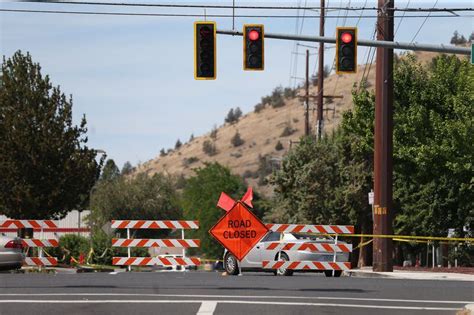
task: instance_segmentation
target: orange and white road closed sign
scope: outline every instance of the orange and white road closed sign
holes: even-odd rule
[[[210,229],[209,233],[240,261],[244,258],[251,249],[265,236],[269,229],[241,202],[237,202],[216,224],[215,226]]]

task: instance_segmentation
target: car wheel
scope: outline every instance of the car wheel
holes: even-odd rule
[[[224,268],[228,275],[237,275],[239,272],[237,259],[231,254],[227,254],[225,257],[224,264]]]
[[[293,274],[293,270],[289,270],[285,268],[280,268],[276,270],[276,275],[288,276],[292,276]],[[280,260],[283,261],[289,261],[289,258],[287,254],[285,253],[281,253],[280,256]]]
[[[326,277],[332,277],[333,275],[333,271],[331,270],[327,270],[325,271],[324,272]],[[340,270],[335,270],[334,273],[334,277],[340,277],[342,273],[342,271]]]

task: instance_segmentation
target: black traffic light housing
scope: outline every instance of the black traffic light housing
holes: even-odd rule
[[[357,27],[338,27],[336,34],[336,73],[357,73]]]
[[[245,24],[243,27],[243,66],[244,70],[251,70],[255,71],[264,70],[264,26],[261,24]]]
[[[196,80],[212,80],[216,79],[216,23],[214,22],[204,21],[206,22],[194,22],[194,74]]]

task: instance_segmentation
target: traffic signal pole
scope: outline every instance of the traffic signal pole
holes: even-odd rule
[[[378,0],[377,40],[357,40],[357,44],[361,46],[377,47],[376,56],[376,94],[375,117],[374,152],[374,205],[373,214],[374,220],[373,235],[393,235],[392,223],[394,218],[393,211],[392,192],[393,170],[392,162],[393,148],[393,49],[402,49],[418,51],[425,51],[471,55],[471,49],[453,46],[394,42],[394,0]],[[393,243],[390,238],[373,238],[373,271],[393,271],[392,251]],[[336,43],[336,38],[320,36],[313,37],[266,33],[265,36],[268,38],[316,42]],[[232,35],[243,35],[235,31],[218,30],[217,34]],[[318,85],[323,82],[321,67],[324,63],[320,62]],[[322,93],[322,88],[317,90]],[[318,102],[318,110],[321,103]],[[319,58],[322,54],[321,49]]]
[[[320,42],[319,46],[318,59],[319,57],[318,64],[318,83],[317,106],[317,137],[319,140],[322,136],[324,124],[323,126],[323,100],[324,78],[324,42]],[[324,11],[325,1],[321,0],[320,5],[320,20],[319,35],[324,38],[324,29],[325,19],[324,21],[325,13]]]
[[[442,44],[438,45],[418,43],[410,43],[387,41],[358,39],[357,42],[358,46],[373,47],[382,47],[394,49],[399,49],[417,51],[425,51],[447,53],[466,55],[470,56],[471,52],[471,48],[460,47],[449,45],[444,45]],[[313,42],[336,43],[336,37],[306,36],[286,34],[269,33],[265,33],[265,38],[288,40],[294,40],[306,42]],[[236,36],[242,36],[243,32],[228,30],[217,30],[217,34]]]
[[[393,235],[392,223],[393,219],[392,192],[393,169],[392,165],[393,143],[393,49],[390,48],[378,47],[376,53],[375,123],[374,144],[374,210],[373,235]],[[378,0],[378,5],[379,11],[377,21],[377,39],[383,41],[393,41],[394,31],[394,21],[393,16],[394,0]],[[386,238],[374,238],[373,243],[373,271],[393,271],[393,263],[392,259],[393,245],[392,239]]]

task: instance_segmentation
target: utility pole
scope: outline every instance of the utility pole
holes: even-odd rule
[[[319,57],[318,64],[318,83],[317,106],[317,137],[319,140],[322,136],[324,124],[323,126],[323,94],[324,82],[323,84],[324,78],[324,43],[320,42],[319,46],[319,50],[318,57]],[[325,10],[324,12],[325,1],[321,0],[320,5],[320,20],[319,35],[324,38],[324,24]]]
[[[307,136],[310,134],[309,115],[309,51],[307,48],[306,53],[306,63],[305,92],[305,136]]]
[[[378,47],[376,54],[376,89],[374,151],[374,211],[373,234],[378,235],[393,235],[392,222],[393,218],[392,191],[393,169],[392,165],[393,143],[393,48],[388,48]],[[394,27],[394,0],[378,0],[377,36],[377,40],[389,41],[393,41]],[[393,243],[391,239],[387,238],[374,238],[373,245],[373,271],[393,271],[392,253]]]

